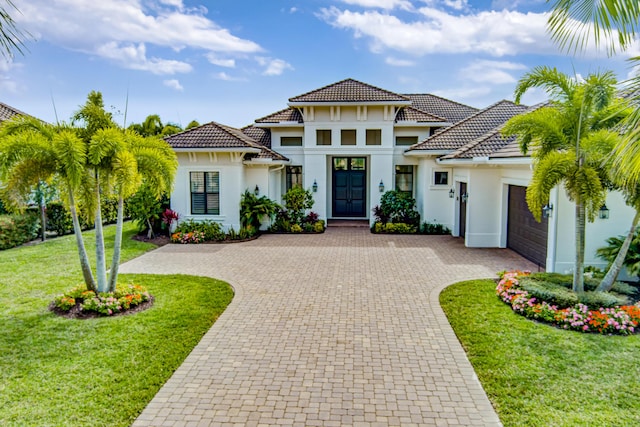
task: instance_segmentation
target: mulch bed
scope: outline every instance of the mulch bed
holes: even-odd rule
[[[168,236],[164,235],[157,235],[152,238],[151,239],[147,238],[146,234],[139,234],[133,236],[133,239],[139,241],[149,243],[151,243],[157,246],[163,246],[169,243],[170,243],[170,238]]]

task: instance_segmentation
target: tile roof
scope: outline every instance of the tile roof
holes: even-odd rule
[[[476,113],[478,109],[456,102],[431,94],[402,94],[412,100],[412,107],[420,110],[443,118],[452,123],[456,123]]]
[[[391,92],[359,81],[352,79],[346,79],[291,98],[288,101],[294,103],[337,102],[397,102],[406,103],[411,100],[406,96]]]
[[[302,115],[299,110],[292,108],[286,108],[270,115],[263,117],[254,121],[257,123],[271,123],[292,122],[303,123],[304,121]]]
[[[271,131],[268,129],[261,128],[249,125],[241,129],[242,132],[257,142],[262,147],[260,152],[257,156],[253,154],[247,155],[247,158],[263,158],[284,161],[288,161],[289,159],[276,152],[271,149]]]
[[[289,159],[272,150],[268,147],[261,144],[242,130],[214,122],[205,124],[173,135],[168,136],[164,138],[171,147],[175,149],[198,149],[251,148],[261,150],[256,153],[250,153],[246,155],[246,159],[257,158],[264,158],[285,161]]]
[[[402,107],[396,116],[396,123],[405,121],[412,122],[440,122],[445,123],[448,121],[441,117],[416,109],[412,107]]]
[[[432,150],[457,150],[472,142],[502,125],[510,118],[527,110],[528,106],[518,105],[510,101],[504,100],[486,108],[446,129],[439,132],[421,142],[410,147],[407,151]]]
[[[1,102],[0,103],[0,122],[8,120],[14,117],[14,116],[19,115],[28,116],[27,114],[8,105]]]

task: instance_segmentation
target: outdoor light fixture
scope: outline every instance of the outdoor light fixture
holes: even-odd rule
[[[318,185],[316,180],[314,178],[314,181],[312,187],[313,192],[317,192],[318,188]]]
[[[257,196],[259,193],[259,189],[258,185],[256,185],[254,190],[254,194]]]
[[[379,184],[379,190],[381,193],[384,192],[385,187],[383,181],[381,180]]]
[[[449,191],[449,198],[454,198],[455,194],[455,192],[454,188],[451,188]]]
[[[463,203],[467,203],[469,196],[469,194],[465,192],[466,193],[462,194],[461,199]]]
[[[599,218],[602,219],[608,219],[609,217],[609,210],[606,205],[607,204],[603,204],[599,210]]]
[[[553,204],[546,204],[542,209],[542,214],[543,218],[550,218],[552,214],[553,208]]]

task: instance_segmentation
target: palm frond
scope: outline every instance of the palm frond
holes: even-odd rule
[[[575,154],[567,152],[551,152],[546,156],[537,161],[535,165],[531,181],[527,189],[526,196],[527,204],[535,219],[539,222],[541,221],[542,207],[548,203],[550,193],[553,188],[564,180],[575,168]]]

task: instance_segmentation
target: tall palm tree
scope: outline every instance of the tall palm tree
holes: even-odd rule
[[[74,131],[63,126],[53,126],[29,117],[20,117],[3,123],[0,133],[0,180],[5,183],[4,193],[8,201],[16,206],[24,202],[24,195],[29,193],[30,189],[39,182],[58,177],[64,186],[64,191],[67,195],[83,276],[88,289],[97,290],[82,236],[77,207],[76,194],[80,192],[83,184],[87,181],[85,166],[86,162],[86,146]]]
[[[602,164],[619,138],[618,134],[607,129],[619,118],[620,104],[614,100],[616,80],[612,72],[588,75],[585,81],[579,82],[554,68],[537,67],[518,82],[515,93],[516,103],[530,88],[542,88],[551,96],[551,103],[526,114],[514,117],[507,122],[503,131],[504,135],[517,135],[523,153],[531,149],[534,162],[533,176],[526,195],[529,208],[536,219],[540,220],[543,206],[548,203],[550,190],[562,183],[568,196],[575,204],[575,235],[576,255],[574,265],[573,291],[584,292],[584,254],[586,219],[593,220],[599,208],[604,202],[609,181],[607,167]]]

